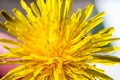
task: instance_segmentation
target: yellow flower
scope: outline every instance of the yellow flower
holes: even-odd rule
[[[24,80],[94,80],[98,79],[105,80],[111,80],[113,79],[105,74],[104,75],[104,70],[99,69],[95,67],[95,63],[99,63],[107,65],[118,63],[120,63],[120,59],[114,56],[110,56],[107,52],[112,52],[120,49],[120,48],[116,46],[112,47],[111,46],[107,46],[108,44],[114,41],[119,40],[119,38],[112,38],[112,32],[115,30],[112,28],[107,28],[102,30],[95,34],[94,34],[90,32],[92,29],[103,21],[102,17],[105,13],[103,12],[95,16],[89,20],[87,19],[90,15],[92,11],[94,5],[90,4],[82,11],[79,9],[75,12],[77,13],[70,14],[72,2],[72,0],[36,0],[37,6],[33,3],[32,3],[28,6],[25,1],[26,0],[21,0],[21,5],[28,15],[24,16],[18,9],[13,9],[13,12],[15,16],[13,17],[4,11],[1,11],[1,14],[5,17],[6,21],[5,23],[0,22],[0,26],[10,33],[12,35],[16,37],[19,41],[19,42],[4,39],[0,39],[0,41],[6,43],[13,44],[17,46],[16,48],[12,48],[5,46],[4,47],[9,50],[9,52],[5,54],[1,54],[0,56],[0,60],[1,60],[0,64],[19,64],[21,65],[17,67],[8,72],[1,80],[16,80],[20,78]]]

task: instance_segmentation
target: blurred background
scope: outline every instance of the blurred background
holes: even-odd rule
[[[91,3],[95,5],[93,12],[91,16],[93,16],[98,13],[103,12],[103,11],[107,13],[106,14],[103,18],[104,18],[104,22],[95,28],[93,31],[95,33],[100,30],[104,28],[105,27],[113,27],[115,28],[115,32],[113,33],[113,37],[120,37],[120,0],[73,0],[73,3],[72,12],[74,12],[78,9],[76,8],[81,8],[83,10],[85,7],[86,6]],[[21,1],[19,0],[0,0],[0,10],[4,10],[8,12],[12,15],[13,15],[12,10],[13,8],[17,8],[21,10],[24,14],[25,13],[23,9],[21,7],[19,2]],[[97,67],[99,67],[103,69],[105,69],[106,74],[107,74],[112,77],[115,79],[113,80],[120,80],[120,65],[110,66],[109,67],[98,64]],[[112,55],[120,57],[120,51],[118,51],[112,54]],[[120,46],[120,41],[118,41],[111,44],[112,45]],[[35,3],[35,0],[25,0],[29,3],[34,1]],[[0,21],[4,21],[4,19],[0,14]],[[4,32],[3,33],[5,32],[1,29],[0,28],[0,32]]]

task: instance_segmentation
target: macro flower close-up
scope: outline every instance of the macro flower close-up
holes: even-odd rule
[[[120,46],[110,46],[110,43],[115,41],[120,40],[120,38],[113,38],[112,36],[114,29],[113,27],[103,29],[96,33],[92,33],[91,29],[93,29],[101,23],[104,22],[102,18],[105,14],[105,12],[102,12],[98,14],[91,18],[89,18],[93,10],[94,6],[93,4],[89,4],[83,11],[79,7],[78,10],[72,14],[71,15],[72,4],[72,0],[36,0],[36,3],[33,2],[29,4],[27,4],[27,0],[20,0],[21,5],[24,10],[25,10],[26,14],[27,15],[24,14],[19,10],[15,8],[12,10],[14,14],[14,16],[13,16],[9,14],[5,11],[4,10],[0,10],[0,14],[5,18],[5,22],[0,22],[0,27],[1,27],[11,35],[15,37],[18,40],[13,40],[2,38],[0,38],[0,42],[3,43],[9,44],[9,45],[5,45],[3,44],[3,47],[7,50],[9,50],[5,53],[1,53],[0,56],[0,65],[14,64],[18,65],[18,66],[10,70],[7,74],[3,76],[0,80],[19,80],[17,79],[26,80],[98,80],[113,80],[112,77],[107,75],[104,70],[101,69],[96,66],[97,63],[105,65],[112,65],[120,63],[120,58],[115,56],[110,55],[111,53],[115,51],[120,50]],[[14,47],[8,46],[10,45]]]

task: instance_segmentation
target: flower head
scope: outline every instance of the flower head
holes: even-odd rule
[[[0,56],[0,60],[1,60],[0,64],[19,64],[21,65],[17,67],[8,72],[2,79],[3,80],[15,80],[21,78],[24,80],[94,80],[98,79],[105,80],[111,80],[113,79],[105,74],[104,75],[104,70],[99,69],[93,64],[97,63],[108,64],[112,64],[119,63],[120,59],[114,56],[110,56],[107,52],[112,52],[120,49],[119,47],[106,46],[110,43],[114,41],[119,40],[119,38],[112,38],[112,32],[115,30],[112,28],[107,28],[102,30],[97,33],[94,34],[90,32],[91,30],[103,21],[102,17],[105,13],[103,12],[95,16],[89,20],[87,19],[90,15],[92,11],[94,5],[90,4],[82,11],[79,9],[74,13],[72,15],[70,14],[72,2],[72,0],[36,0],[37,6],[33,2],[29,5],[26,4],[25,0],[21,0],[21,5],[26,12],[27,14],[26,16],[21,13],[22,12],[17,9],[13,9],[14,17],[10,15],[4,11],[1,11],[1,14],[5,17],[6,21],[5,23],[0,22],[1,27],[2,27],[8,32],[19,40],[19,42],[17,42],[5,39],[0,39],[1,42],[12,44],[16,45],[18,47],[12,48],[5,46],[4,47],[9,50],[9,52],[5,54],[1,54]]]

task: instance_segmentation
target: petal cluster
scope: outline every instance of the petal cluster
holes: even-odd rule
[[[37,5],[33,2],[29,5],[24,1],[26,0],[20,0],[22,8],[26,11],[26,15],[25,15],[20,11],[17,8],[13,9],[14,16],[9,15],[9,14],[4,11],[1,11],[2,17],[3,15],[6,20],[4,23],[0,22],[0,26],[13,36],[19,40],[18,42],[13,41],[4,39],[0,39],[1,42],[15,45],[18,47],[13,48],[7,47],[9,46],[4,46],[5,48],[9,50],[9,52],[4,54],[0,54],[0,65],[7,64],[19,64],[21,65],[17,67],[8,72],[1,80],[16,80],[20,78],[22,78],[22,80],[94,80],[98,79],[105,80],[113,80],[113,79],[105,74],[104,75],[104,70],[99,69],[93,64],[98,63],[99,63],[107,65],[113,64],[120,63],[120,58],[114,56],[110,56],[108,53],[113,51],[120,50],[120,48],[116,46],[107,46],[112,42],[118,40],[120,40],[120,38],[112,38],[112,34],[114,30],[114,28],[113,27],[104,29],[94,34],[90,31],[98,25],[103,21],[102,17],[103,17],[105,13],[103,12],[89,19],[88,18],[92,12],[93,8],[93,4],[89,4],[82,12],[80,8],[74,13],[71,15],[72,0],[36,0]]]

